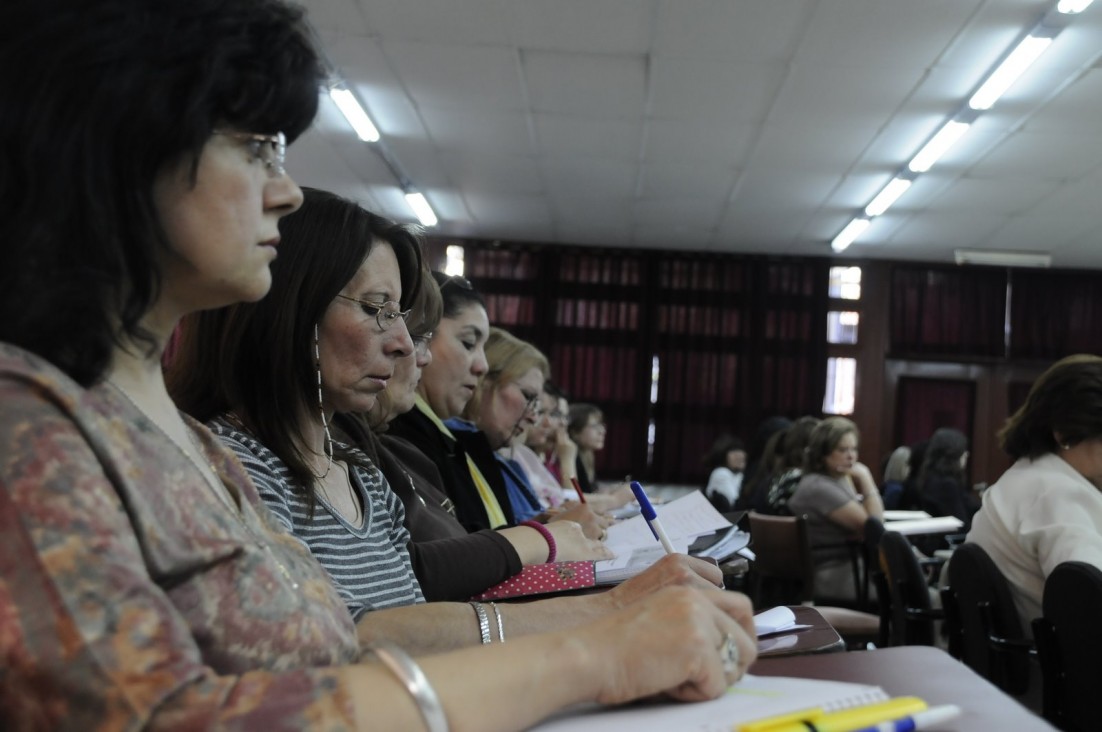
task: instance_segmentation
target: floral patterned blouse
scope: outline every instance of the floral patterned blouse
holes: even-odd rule
[[[0,343],[0,728],[7,730],[197,729],[338,730],[352,727],[350,690],[339,666],[358,659],[355,626],[324,571],[295,539],[276,527],[237,460],[203,426],[187,421],[202,439],[205,458],[240,498],[241,512],[231,511],[180,448],[117,391],[106,383],[86,390],[44,360],[13,346]]]

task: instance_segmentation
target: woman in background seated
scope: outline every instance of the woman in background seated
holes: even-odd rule
[[[969,453],[967,439],[960,431],[950,428],[939,428],[929,441],[918,481],[920,508],[933,516],[954,516],[964,522],[964,531],[968,530],[973,515],[979,506],[966,476],[965,469]]]
[[[902,500],[904,485],[909,473],[909,466],[908,462],[911,454],[911,449],[906,445],[895,448],[885,463],[881,491],[884,507],[888,510],[899,509]]]
[[[804,474],[788,505],[794,515],[807,515],[809,538],[815,562],[815,597],[855,599],[858,595],[854,581],[851,548],[847,542],[865,540],[871,519],[878,524],[883,515],[883,507],[879,491],[868,468],[858,461],[858,432],[855,423],[840,417],[829,417],[818,424],[811,433],[807,450]]]
[[[608,617],[554,633],[413,660],[395,646],[361,647],[351,618],[320,564],[271,517],[239,463],[207,430],[175,409],[162,379],[161,356],[183,314],[264,297],[279,243],[278,220],[300,206],[301,192],[284,171],[285,143],[310,126],[324,73],[299,12],[272,0],[96,0],[8,0],[0,33],[0,149],[2,153],[0,240],[0,503],[0,728],[7,730],[192,729],[252,730],[421,729],[520,730],[561,707],[584,702],[618,703],[667,691],[680,699],[715,698],[739,677],[755,656],[749,603],[742,596],[704,587],[668,587]]]
[[[481,378],[473,396],[467,403],[460,418],[446,419],[445,424],[454,433],[482,433],[490,449],[489,460],[483,463],[475,462],[483,473],[499,472],[505,484],[515,519],[519,522],[531,519],[542,513],[543,508],[524,471],[516,462],[497,453],[525,430],[534,426],[541,415],[540,397],[550,370],[546,357],[532,345],[499,328],[492,327],[484,347],[488,372]]]
[[[804,416],[799,418],[783,431],[777,434],[773,449],[775,454],[773,470],[769,477],[764,512],[776,515],[794,515],[788,503],[799,485],[805,471],[808,447],[814,429],[820,424],[821,420],[811,416]]]
[[[1002,449],[1016,462],[983,495],[981,509],[975,514],[967,540],[983,547],[1008,579],[1020,617],[1027,621],[1041,615],[1041,600],[1046,576],[1063,561],[1083,561],[1102,569],[1102,357],[1078,354],[1058,361],[1036,380],[1021,408],[1010,417],[998,436]]]
[[[564,505],[567,499],[561,479],[550,471],[543,457],[546,453],[555,451],[558,446],[557,435],[565,430],[565,416],[559,408],[559,398],[553,393],[555,389],[549,380],[545,380],[539,399],[539,413],[534,423],[524,429],[505,446],[499,450],[499,454],[517,462],[524,472],[544,509],[556,509]],[[576,445],[567,440],[570,444],[571,464],[576,453]]]
[[[718,437],[702,461],[709,474],[704,493],[720,512],[729,512],[733,510],[740,493],[744,478],[744,470],[746,466],[746,452],[742,441],[733,435],[723,434]]]

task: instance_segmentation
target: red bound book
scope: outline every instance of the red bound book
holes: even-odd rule
[[[520,573],[502,582],[471,598],[476,601],[499,600],[575,590],[594,587],[596,583],[594,561],[567,561],[525,566]]]

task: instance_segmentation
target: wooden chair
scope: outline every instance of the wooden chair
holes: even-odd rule
[[[1043,616],[1032,621],[1037,650],[1042,670],[1043,716],[1062,730],[1073,732],[1097,729],[1098,715],[1093,696],[1102,686],[1102,634],[1099,630],[1099,620],[1102,616],[1102,572],[1095,566],[1081,562],[1066,562],[1057,566],[1046,580],[1043,595]]]
[[[894,645],[935,645],[935,630],[934,621],[944,619],[944,612],[932,605],[925,572],[909,541],[898,532],[886,531],[881,538],[879,550],[881,567],[884,573],[887,596],[879,598],[883,606],[887,606],[887,615],[889,627],[889,644]]]
[[[814,584],[814,567],[812,561],[805,517],[765,515],[751,510],[748,514],[752,546],[755,557],[751,572],[751,596],[757,605],[764,606],[779,604],[802,604],[811,602]]]
[[[1030,673],[1030,657],[1035,655],[1033,644],[1026,636],[1007,582],[990,557],[978,544],[964,543],[957,548],[948,564],[949,582],[947,595],[946,620],[950,623],[951,647],[958,646],[961,660],[974,670],[1008,693],[1019,697],[1029,691]]]
[[[748,515],[752,546],[755,556],[751,571],[750,592],[756,607],[763,608],[778,605],[812,604],[814,584],[814,568],[805,517],[765,515],[752,511]],[[876,615],[844,608],[816,605],[818,610],[846,641],[848,646],[863,647],[866,643],[880,641],[880,621]]]

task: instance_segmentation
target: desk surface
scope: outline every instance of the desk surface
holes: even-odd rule
[[[931,705],[957,703],[964,713],[954,721],[932,728],[928,732],[986,730],[1012,730],[1016,732],[1055,729],[1047,723],[968,668],[939,649],[922,646],[906,646],[870,651],[760,659],[749,669],[752,674],[767,676],[793,676],[855,682],[879,685],[892,696],[913,695],[921,697]]]
[[[795,616],[795,623],[801,625],[811,625],[811,628],[793,633],[771,636],[758,641],[759,658],[771,658],[798,655],[840,652],[845,650],[844,640],[816,608],[805,606],[789,606]]]

